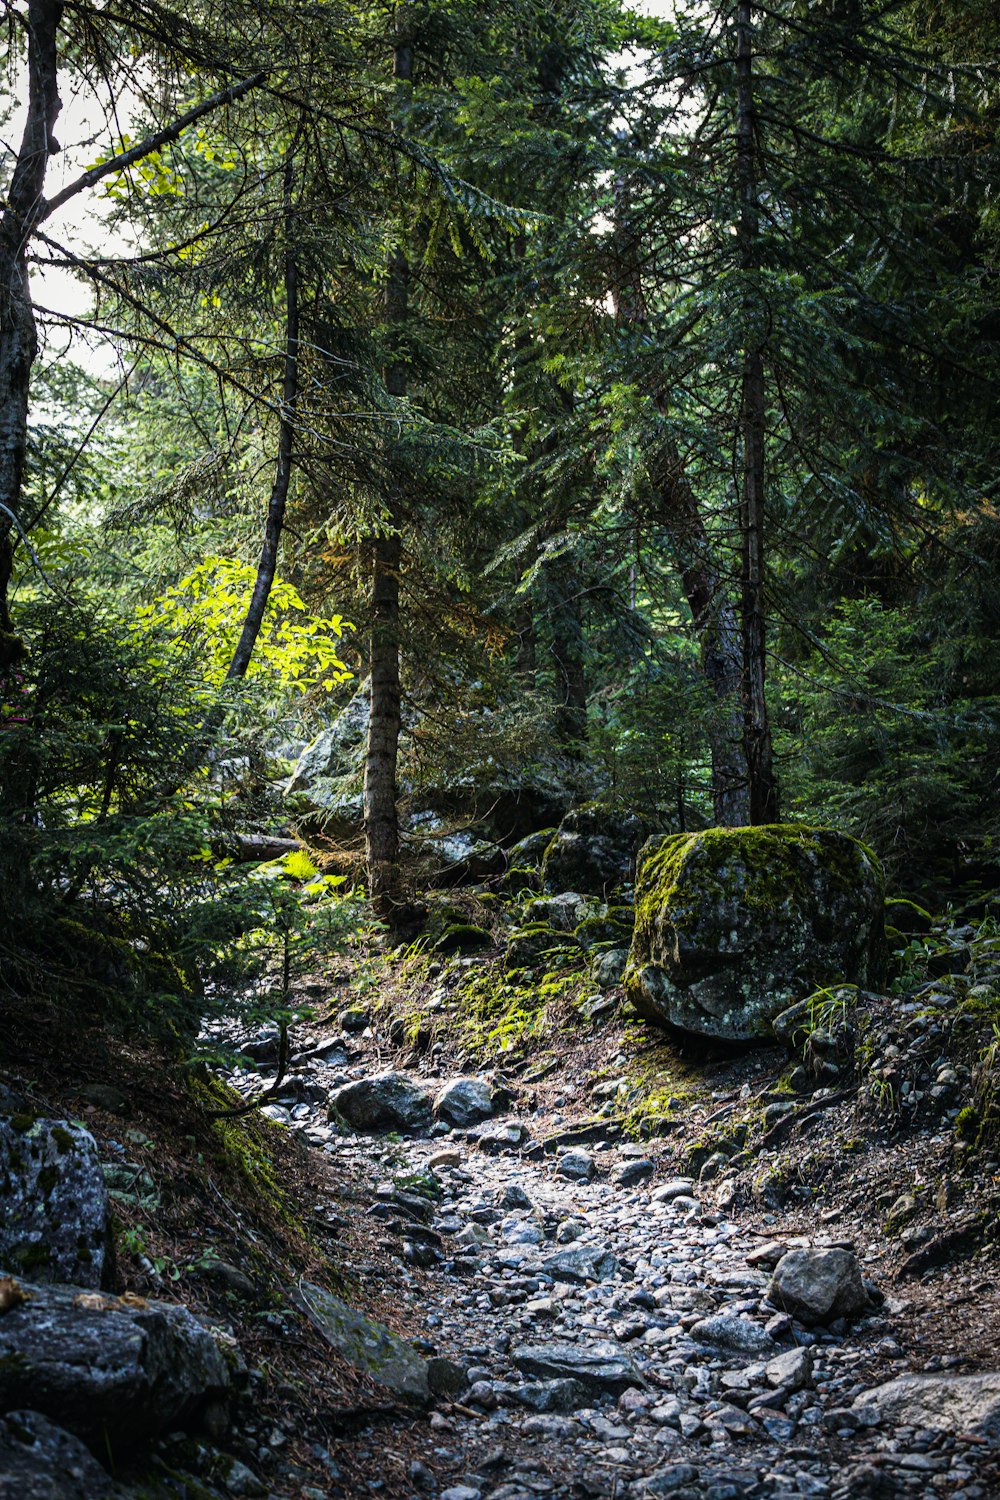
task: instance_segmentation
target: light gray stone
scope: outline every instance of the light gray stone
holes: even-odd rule
[[[906,1374],[876,1388],[861,1393],[855,1400],[852,1408],[864,1425],[908,1426],[950,1432],[968,1432],[980,1437],[996,1440],[1000,1437],[1000,1371],[969,1375]]]
[[[110,1284],[114,1274],[112,1221],[107,1189],[93,1136],[81,1126],[67,1121],[16,1115],[0,1120],[0,1263],[34,1281],[69,1282],[79,1287],[95,1288]]]
[[[558,1175],[569,1181],[588,1183],[596,1176],[596,1164],[593,1157],[588,1152],[578,1149],[565,1151],[559,1158],[556,1168]]]
[[[582,1284],[592,1281],[604,1281],[613,1277],[618,1268],[618,1261],[605,1247],[579,1246],[557,1252],[542,1260],[542,1271],[557,1281]]]
[[[762,1354],[774,1349],[773,1341],[765,1329],[746,1317],[719,1315],[703,1319],[693,1325],[689,1333],[695,1341],[723,1349],[727,1349],[742,1353]]]

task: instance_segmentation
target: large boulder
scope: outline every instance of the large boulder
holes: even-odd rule
[[[208,1407],[226,1397],[230,1384],[229,1364],[217,1339],[184,1307],[130,1297],[120,1298],[78,1286],[49,1286],[10,1279],[1,1282],[6,1310],[0,1313],[0,1413],[29,1408],[54,1420],[88,1443],[126,1448],[200,1418]]]
[[[571,810],[563,819],[545,851],[542,864],[543,889],[550,895],[569,891],[600,896],[631,880],[639,847],[650,830],[638,817],[609,804],[593,801]]]
[[[302,752],[285,789],[286,795],[313,794],[319,785],[354,775],[361,770],[370,716],[370,683],[366,681],[344,707],[332,724],[322,730]]]
[[[874,989],[885,978],[886,948],[883,920],[884,878],[877,858],[865,845],[841,832],[802,825],[723,829],[651,839],[641,851],[636,886],[636,924],[625,981],[626,993],[642,1016],[689,1033],[742,1044],[771,1038],[771,1019],[816,988],[843,981]]]
[[[432,1102],[429,1094],[422,1086],[405,1075],[395,1072],[385,1072],[345,1084],[333,1091],[330,1097],[331,1118],[339,1117],[357,1131],[418,1131],[430,1125],[432,1118]]]
[[[0,1119],[0,1263],[37,1281],[69,1282],[89,1289],[109,1285],[114,1271],[112,1222],[108,1194],[94,1138],[82,1126],[63,1120],[44,1119],[25,1113]]]

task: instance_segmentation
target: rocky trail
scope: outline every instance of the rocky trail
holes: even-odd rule
[[[360,1185],[350,1222],[339,1221],[339,1254],[350,1254],[353,1225],[372,1220],[397,1261],[397,1303],[371,1310],[410,1334],[405,1344],[367,1327],[362,1338],[336,1302],[315,1292],[308,1313],[335,1346],[405,1396],[430,1400],[429,1415],[414,1421],[406,1469],[386,1465],[377,1430],[362,1441],[368,1490],[456,1500],[670,1496],[693,1500],[805,1496],[847,1500],[911,1494],[980,1500],[1000,1494],[994,1439],[1000,1427],[1000,1374],[965,1374],[966,1360],[905,1353],[895,1335],[901,1304],[865,1274],[866,1245],[830,1211],[803,1231],[777,1214],[739,1215],[720,1208],[693,1178],[677,1176],[660,1148],[621,1140],[550,1108],[519,1118],[496,1083],[388,1071],[356,1035],[307,1050],[269,1111]],[[238,1072],[232,1079],[244,1093],[260,1088],[261,1074]]]

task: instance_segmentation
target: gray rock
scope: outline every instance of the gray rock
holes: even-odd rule
[[[637,817],[618,808],[597,802],[589,802],[567,813],[545,852],[542,867],[543,886],[546,892],[555,893],[567,891],[602,896],[630,879],[636,852],[649,830]]]
[[[581,1284],[593,1281],[604,1281],[614,1276],[618,1268],[618,1261],[609,1251],[601,1247],[580,1246],[558,1252],[545,1258],[542,1263],[543,1272],[558,1281]]]
[[[507,850],[508,863],[511,868],[537,868],[541,863],[546,849],[557,831],[554,827],[528,834]]]
[[[116,1493],[110,1477],[78,1438],[52,1423],[37,1411],[12,1411],[0,1421],[0,1500],[110,1500]]]
[[[228,1362],[216,1338],[182,1306],[120,1298],[79,1287],[18,1283],[25,1297],[0,1316],[0,1410],[30,1406],[92,1444],[126,1447],[148,1440],[152,1435],[197,1421],[210,1405],[226,1397],[230,1383]]]
[[[505,1211],[515,1210],[522,1210],[531,1211],[535,1208],[533,1202],[525,1190],[516,1184],[509,1184],[499,1195],[497,1199],[497,1207]]]
[[[434,1395],[452,1397],[459,1395],[469,1386],[467,1369],[456,1361],[444,1356],[432,1356],[426,1360],[429,1391]]]
[[[475,1141],[481,1151],[489,1155],[498,1155],[511,1151],[517,1151],[528,1141],[530,1133],[527,1127],[520,1121],[509,1121],[485,1127],[475,1133]]]
[[[560,1378],[527,1383],[509,1388],[510,1399],[536,1413],[566,1413],[578,1409],[586,1404],[590,1398],[583,1384],[575,1378]]]
[[[826,1324],[840,1318],[852,1318],[866,1312],[871,1304],[863,1283],[859,1262],[853,1252],[843,1249],[799,1249],[788,1252],[777,1264],[768,1289],[768,1297],[773,1304],[808,1325]]]
[[[567,1151],[559,1157],[556,1168],[558,1175],[569,1181],[588,1183],[593,1180],[596,1173],[596,1164],[593,1157],[584,1150],[575,1149]]]
[[[318,781],[343,778],[356,772],[360,765],[370,717],[370,684],[366,681],[345,706],[331,725],[322,731],[303,751],[285,788],[286,795],[313,792]]]
[[[452,1125],[462,1128],[489,1118],[492,1114],[492,1098],[490,1085],[480,1078],[460,1078],[445,1085],[434,1100],[433,1111],[436,1118],[447,1120]]]
[[[409,1400],[427,1401],[430,1391],[428,1363],[411,1346],[380,1323],[367,1317],[332,1294],[315,1285],[304,1283],[294,1298],[329,1344],[353,1367],[365,1371],[396,1394]]]
[[[591,965],[591,976],[598,987],[603,990],[615,988],[621,983],[628,963],[628,948],[615,948],[596,954]]]
[[[585,897],[573,891],[565,891],[558,895],[540,898],[529,903],[526,910],[525,919],[528,923],[541,923],[565,932],[572,932],[587,914],[587,901]]]
[[[719,1315],[699,1320],[690,1330],[690,1335],[695,1341],[723,1349],[727,1349],[742,1353],[761,1354],[773,1350],[773,1340],[765,1330],[750,1319],[738,1316]]]
[[[404,1130],[413,1131],[425,1128],[431,1123],[432,1113],[430,1096],[423,1087],[405,1075],[394,1072],[387,1072],[344,1084],[330,1095],[331,1118],[339,1116],[358,1131]]]
[[[670,1180],[654,1189],[651,1195],[651,1203],[663,1203],[690,1196],[695,1185],[694,1179],[686,1177],[678,1177]]]
[[[615,1180],[619,1186],[626,1187],[634,1186],[648,1179],[655,1170],[655,1165],[650,1159],[638,1159],[625,1163],[615,1175]]]
[[[792,1392],[810,1388],[813,1384],[814,1354],[810,1347],[797,1347],[777,1355],[768,1361],[764,1371],[767,1382],[772,1388],[783,1388]]]
[[[80,1287],[95,1288],[110,1284],[114,1273],[112,1221],[107,1190],[94,1139],[82,1126],[65,1121],[17,1115],[0,1120],[0,1200],[4,1204],[0,1224],[0,1263],[37,1281],[68,1282]]]
[[[886,950],[883,915],[884,883],[878,861],[863,844],[838,831],[795,824],[767,828],[714,830],[652,839],[642,849],[636,881],[637,921],[625,982],[626,994],[643,1016],[688,1033],[743,1043],[770,1040],[773,1017],[833,978],[875,989],[884,977]]]
[[[619,1396],[629,1386],[641,1386],[645,1383],[632,1362],[621,1356],[615,1345],[601,1342],[583,1345],[555,1343],[525,1347],[512,1355],[514,1365],[524,1373],[540,1380],[570,1379],[579,1383],[591,1394],[611,1393]]]
[[[82,1085],[78,1091],[81,1098],[95,1107],[117,1115],[127,1115],[129,1107],[128,1097],[122,1090],[113,1085],[95,1082]]]
[[[973,1375],[905,1374],[879,1387],[861,1393],[854,1401],[853,1410],[865,1425],[907,1426],[950,1432],[966,1432],[991,1440],[1000,1439],[1000,1372],[987,1372]]]

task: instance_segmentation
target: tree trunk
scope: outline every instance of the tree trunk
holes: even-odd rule
[[[364,774],[364,810],[369,891],[372,900],[389,916],[398,880],[398,817],[396,799],[396,781],[401,712],[400,651],[401,478],[394,455],[388,454],[389,487],[386,523],[372,539],[372,614],[370,648],[370,716]],[[385,316],[391,351],[385,374],[386,391],[391,398],[404,399],[407,394],[407,367],[400,340],[408,317],[409,264],[405,252],[398,247],[390,257],[385,295]],[[397,12],[393,72],[397,88],[397,107],[406,100],[412,80],[413,51],[400,8]]]
[[[743,715],[741,702],[742,660],[740,624],[735,601],[731,597],[677,445],[670,437],[664,439],[649,466],[656,518],[669,537],[699,647],[701,671],[713,701],[707,727],[710,748],[714,821],[719,826],[742,826],[750,821]],[[617,321],[640,332],[646,328],[648,317],[640,270],[640,246],[630,218],[626,189],[620,184],[616,192],[615,257],[613,296]],[[651,400],[664,417],[669,411],[669,392],[661,382],[650,387]]]
[[[29,284],[27,256],[30,239],[44,211],[44,186],[49,155],[59,149],[53,134],[61,103],[57,86],[57,35],[63,7],[59,0],[29,0],[27,16],[28,42],[28,97],[25,123],[5,209],[0,217],[0,672],[23,653],[9,614],[8,592],[13,562],[14,518],[18,513],[26,454],[28,402],[32,367],[39,347]]]
[[[264,535],[254,587],[240,636],[226,675],[227,682],[240,679],[246,674],[259,633],[275,576],[291,478],[298,397],[299,332],[298,278],[292,203],[294,142],[286,160],[283,189],[285,246],[284,273],[286,300],[286,329],[282,405],[275,473],[265,521]]]
[[[752,0],[737,0],[737,168],[740,205],[738,243],[740,263],[744,279],[744,314],[747,330],[743,361],[740,420],[742,580],[742,685],[745,749],[749,788],[749,821],[754,824],[778,822],[779,808],[766,695],[765,533],[765,463],[766,407],[765,370],[762,337],[753,327],[760,263],[758,186],[753,71]]]

